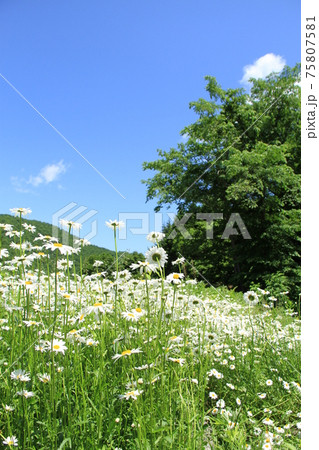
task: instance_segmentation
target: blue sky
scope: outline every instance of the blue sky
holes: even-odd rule
[[[151,1],[98,0],[94,1],[31,0],[27,2],[5,1],[0,2],[0,72],[125,198],[115,190],[54,130],[18,94],[4,79],[0,77],[0,140],[1,156],[0,177],[1,213],[8,213],[12,207],[31,207],[31,218],[50,222],[63,207],[74,204],[61,218],[76,210],[80,215],[72,220],[80,220],[84,213],[79,208],[97,212],[84,225],[82,235],[87,234],[97,220],[97,235],[90,242],[113,249],[112,233],[104,224],[105,220],[118,219],[120,213],[150,213],[149,232],[154,228],[154,202],[146,202],[146,188],[140,180],[148,176],[142,169],[142,162],[157,159],[156,148],[169,149],[182,140],[180,131],[197,118],[188,108],[189,102],[205,96],[205,75],[215,76],[223,88],[248,86],[241,81],[248,73],[260,76],[285,64],[292,66],[300,61],[300,2],[296,0],[266,1],[163,0],[159,2]],[[128,228],[141,226],[141,221],[128,221],[127,239],[119,242],[119,249],[145,251],[149,244],[143,235],[134,235]],[[163,210],[163,221],[168,221],[167,213]]]

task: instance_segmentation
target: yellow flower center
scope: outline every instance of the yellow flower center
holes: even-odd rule
[[[102,303],[100,302],[95,303],[93,306],[96,307],[102,306]]]
[[[79,320],[83,320],[84,316],[83,314],[82,314],[79,319]]]
[[[56,350],[60,349],[60,345],[56,344],[52,347]]]
[[[58,243],[54,243],[53,246],[57,248],[61,248],[63,245],[64,244]]]
[[[136,312],[140,313],[143,311],[141,310],[143,309],[139,308],[134,309],[136,310]]]
[[[26,281],[25,284],[28,285],[32,285],[32,281]]]
[[[135,317],[133,313],[128,313],[128,316],[133,317]]]
[[[178,279],[181,277],[177,274],[174,274],[173,277],[173,279]]]
[[[122,356],[129,355],[131,354],[131,350],[126,350],[122,352]]]

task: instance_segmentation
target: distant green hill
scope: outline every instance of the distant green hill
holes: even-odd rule
[[[115,252],[105,248],[94,245],[90,245],[83,248],[83,264],[84,272],[89,274],[97,270],[93,267],[95,260],[99,260],[104,263],[99,267],[99,271],[106,271],[110,273],[114,270]],[[22,218],[22,223],[30,224],[36,227],[36,232],[32,233],[24,229],[23,241],[27,241],[34,245],[41,246],[41,241],[33,241],[39,234],[52,236],[53,235],[58,238],[60,242],[68,243],[68,231],[59,228],[48,223],[32,219]],[[139,260],[143,260],[144,258],[143,254],[136,252],[131,253],[125,252],[119,252],[119,269],[122,270],[129,267],[130,264]],[[17,255],[16,251],[10,248],[10,243],[13,241],[18,243],[19,241],[18,237],[10,237],[6,236],[4,230],[2,230],[1,248],[7,248],[11,256]],[[0,214],[0,224],[11,224],[17,232],[20,229],[19,218],[6,214]],[[74,263],[78,271],[80,264],[80,259],[79,255],[74,255]],[[73,235],[71,234],[69,245],[72,245],[73,239]]]

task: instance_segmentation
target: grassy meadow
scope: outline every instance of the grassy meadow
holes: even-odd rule
[[[145,254],[145,260],[132,265],[131,269],[120,271],[118,253],[111,278],[99,270],[99,261],[95,263],[96,273],[87,276],[82,273],[81,251],[88,242],[82,239],[77,248],[61,244],[49,236],[40,236],[35,245],[28,245],[24,240],[23,216],[27,210],[20,208],[13,211],[20,219],[18,228],[4,224],[0,225],[2,235],[10,236],[15,255],[11,257],[4,247],[0,251],[0,430],[2,448],[45,449],[151,449],[300,449],[300,321],[296,313],[286,308],[289,292],[276,297],[261,288],[244,294],[224,287],[215,288],[204,284],[198,274],[197,280],[184,278],[183,266],[189,263],[180,257],[175,263],[176,272],[165,274],[166,252],[161,246],[161,232],[148,235],[151,249]],[[120,223],[111,220],[104,232],[114,233],[115,242]],[[80,270],[75,271],[72,262],[75,251],[81,259]],[[68,222],[69,232],[74,225]],[[28,231],[37,234],[29,225]]]

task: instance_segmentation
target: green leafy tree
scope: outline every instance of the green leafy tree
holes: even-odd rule
[[[182,255],[188,260],[188,270],[204,277],[211,283],[230,284],[246,290],[253,281],[268,286],[275,273],[279,273],[284,287],[288,285],[293,297],[297,298],[300,279],[300,113],[300,65],[293,68],[286,67],[280,74],[271,74],[265,79],[253,79],[250,94],[241,89],[222,89],[214,77],[206,76],[208,97],[189,104],[198,117],[197,121],[183,129],[181,133],[187,136],[187,141],[168,151],[158,150],[159,159],[152,162],[144,162],[143,169],[155,171],[154,177],[144,180],[147,186],[147,200],[157,198],[157,210],[166,205],[175,205],[180,220],[186,213],[192,214],[185,227],[193,238],[188,239],[179,232],[172,240],[169,236],[174,229],[174,224],[168,224],[163,228],[167,235],[165,245],[172,259]],[[207,239],[207,221],[196,218],[197,213],[220,213],[224,216],[209,225],[213,227],[214,239]],[[251,239],[244,238],[243,228],[236,218],[240,218]],[[231,218],[235,219],[235,224],[228,223]]]

